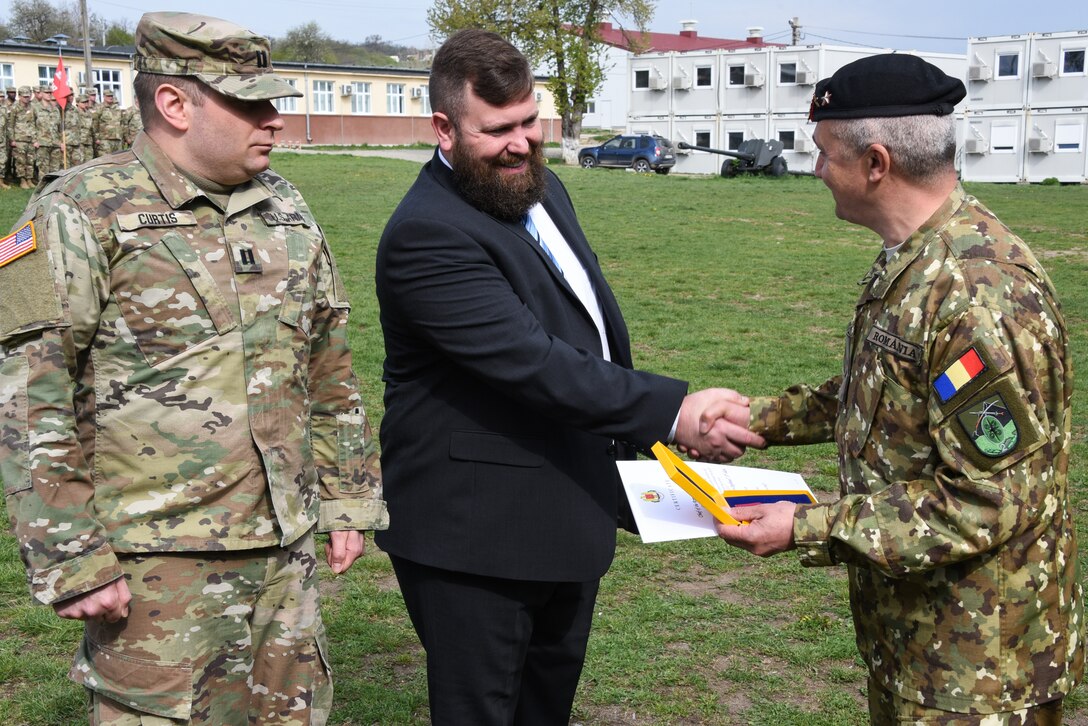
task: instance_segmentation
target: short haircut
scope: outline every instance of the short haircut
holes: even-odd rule
[[[831,135],[841,141],[848,151],[856,155],[862,154],[873,144],[881,144],[887,149],[897,172],[912,182],[923,183],[954,170],[956,147],[954,119],[952,115],[915,115],[896,117],[874,117],[854,119],[836,119],[829,123]]]
[[[202,106],[207,93],[212,92],[201,82],[193,76],[177,76],[143,72],[138,72],[133,82],[134,92],[139,109],[143,128],[148,129],[161,118],[155,103],[155,94],[158,87],[164,84],[170,84],[180,89],[188,95],[195,106]]]
[[[433,109],[446,115],[456,128],[463,113],[466,84],[470,85],[474,94],[493,106],[503,106],[522,100],[532,93],[534,82],[532,70],[525,56],[500,35],[477,29],[467,29],[455,33],[441,47],[435,55],[430,74],[429,97]]]

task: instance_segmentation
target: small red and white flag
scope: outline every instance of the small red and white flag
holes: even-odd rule
[[[65,109],[68,99],[74,94],[68,82],[68,75],[63,63],[63,58],[60,56],[57,68],[54,74],[54,89],[53,94],[61,109]]]
[[[35,250],[36,246],[36,239],[33,222],[29,221],[8,235],[0,239],[0,267],[5,265]]]

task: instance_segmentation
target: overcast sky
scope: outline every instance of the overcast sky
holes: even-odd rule
[[[1080,1],[980,0],[834,0],[658,0],[651,31],[678,32],[680,20],[696,19],[699,35],[723,38],[743,38],[749,26],[761,26],[768,41],[790,42],[789,18],[799,18],[805,43],[856,44],[904,50],[916,49],[934,52],[965,53],[967,37],[989,36],[1088,29],[1088,15]],[[425,47],[431,44],[426,19],[429,0],[193,0],[87,0],[91,11],[110,20],[128,20],[132,29],[143,12],[151,10],[183,10],[225,17],[264,35],[282,36],[290,29],[315,19],[326,33],[339,40],[361,41],[372,34],[401,45]],[[0,18],[10,17],[10,0],[0,0]]]

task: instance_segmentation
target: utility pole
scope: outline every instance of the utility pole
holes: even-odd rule
[[[795,16],[788,21],[792,31],[791,45],[795,46],[800,44],[801,36],[801,25],[798,17]]]
[[[94,85],[94,79],[92,69],[92,63],[91,40],[89,36],[89,17],[87,9],[87,0],[80,0],[83,39],[84,43],[85,78],[84,83],[84,90]]]

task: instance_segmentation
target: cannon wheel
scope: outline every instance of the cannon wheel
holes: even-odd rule
[[[773,158],[768,168],[768,173],[774,177],[779,177],[784,175],[788,172],[788,168],[786,160],[782,156],[778,156]]]
[[[730,178],[737,176],[737,168],[732,159],[728,159],[723,162],[721,169],[721,177]]]
[[[632,166],[635,172],[644,173],[651,171],[651,168],[649,163],[646,159],[641,158],[633,160]]]
[[[584,155],[580,160],[580,164],[582,168],[589,169],[596,167],[598,164],[597,160],[593,157],[589,155]]]

